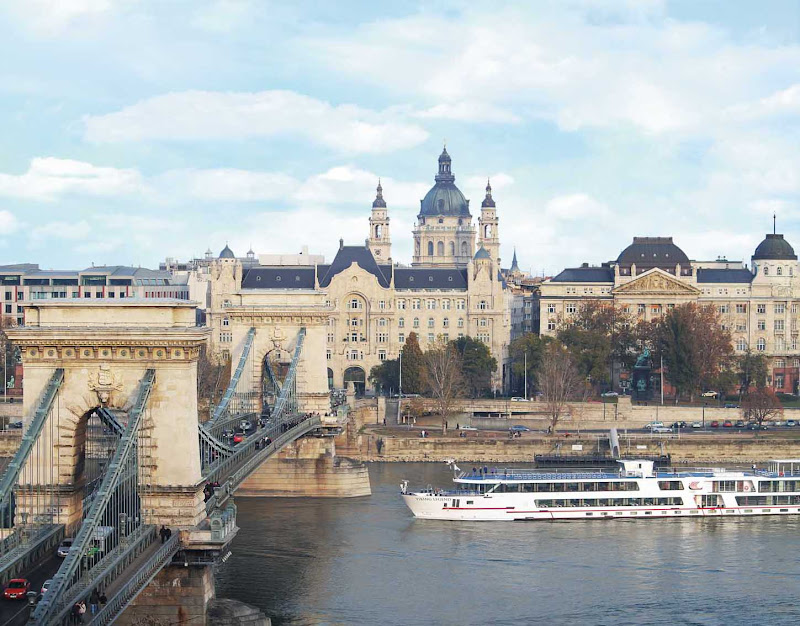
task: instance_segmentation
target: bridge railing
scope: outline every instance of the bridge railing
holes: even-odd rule
[[[140,382],[124,433],[117,446],[99,487],[94,495],[90,509],[75,538],[71,549],[54,578],[51,586],[35,609],[31,619],[32,624],[51,625],[55,616],[67,609],[71,590],[85,576],[91,577],[94,567],[103,567],[104,562],[126,537],[136,532],[141,523],[141,505],[138,495],[138,443],[143,416],[155,379],[155,369],[148,369]]]
[[[256,331],[254,327],[249,329],[238,364],[232,376],[229,384],[219,404],[215,409],[210,420],[204,425],[208,431],[220,420],[230,413],[238,413],[240,407],[236,406],[238,402],[232,402],[237,396],[237,390],[250,357]]]

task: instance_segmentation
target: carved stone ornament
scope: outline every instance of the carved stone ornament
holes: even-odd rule
[[[284,341],[286,340],[286,335],[279,326],[275,326],[272,332],[272,336],[271,338],[274,348],[280,350]]]
[[[659,294],[698,294],[699,290],[667,274],[659,272],[653,272],[631,281],[616,288],[614,291],[618,293]]]
[[[107,405],[112,391],[122,391],[123,385],[120,374],[113,372],[108,364],[100,364],[97,372],[90,373],[88,383],[89,389],[96,392],[99,400],[103,406]]]

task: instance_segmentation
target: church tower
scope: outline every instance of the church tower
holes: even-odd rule
[[[378,263],[387,263],[391,258],[391,247],[389,227],[389,220],[386,204],[382,194],[383,190],[379,179],[376,198],[373,202],[371,216],[369,219],[370,235],[368,241],[368,246],[372,253]]]
[[[496,207],[492,195],[492,190],[489,182],[487,179],[486,194],[481,206],[481,214],[479,218],[479,240],[480,244],[489,254],[496,267],[500,268],[500,244],[498,226],[499,228],[499,220],[496,213]]]

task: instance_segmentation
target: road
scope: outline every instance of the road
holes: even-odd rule
[[[0,626],[16,626],[26,624],[29,616],[29,608],[26,601],[0,599]],[[39,592],[44,581],[54,576],[63,560],[53,555],[42,563],[32,571],[27,573],[27,577],[31,582],[31,590]]]

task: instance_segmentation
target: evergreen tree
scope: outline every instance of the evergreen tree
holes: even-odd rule
[[[423,391],[423,374],[425,365],[422,351],[420,347],[417,334],[412,331],[407,338],[404,346],[402,350],[402,390],[404,394],[409,393],[421,394]]]
[[[497,361],[491,354],[488,346],[482,342],[468,336],[459,338],[450,342],[459,356],[462,376],[467,393],[472,397],[478,397],[491,393],[491,381],[492,373],[497,369]]]

